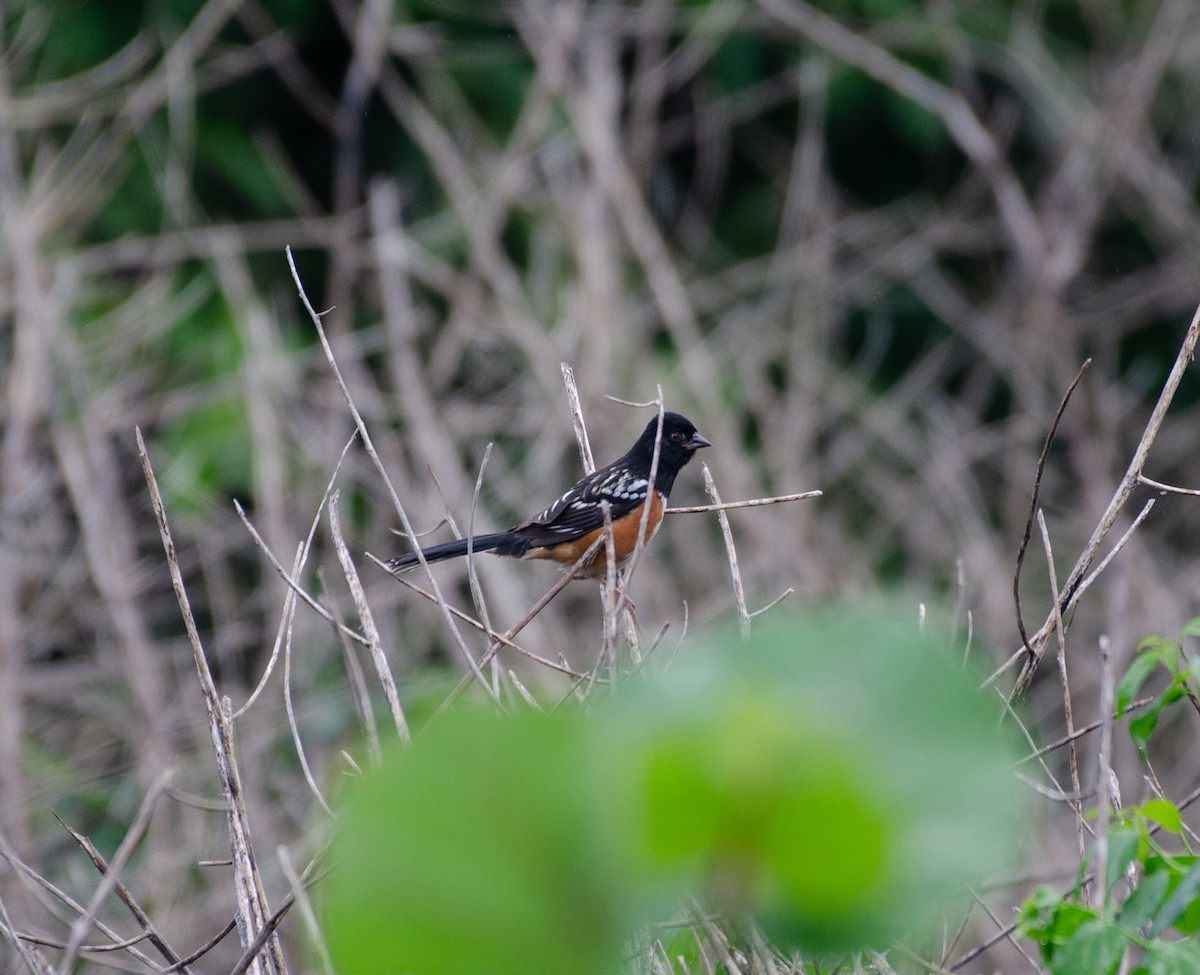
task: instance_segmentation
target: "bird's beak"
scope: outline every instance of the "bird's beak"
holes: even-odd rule
[[[691,450],[696,450],[705,447],[712,446],[711,442],[697,432],[693,434],[690,439],[689,446]]]

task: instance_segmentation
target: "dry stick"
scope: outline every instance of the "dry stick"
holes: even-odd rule
[[[476,480],[469,517],[467,535],[467,550],[466,557],[468,581],[473,603],[479,618],[486,630],[491,630],[491,621],[476,570],[474,544],[476,518],[484,477],[494,444],[489,441],[482,458]],[[495,670],[495,660],[493,658],[493,681],[498,695],[499,691],[498,675]]]
[[[1126,531],[1114,545],[1112,549],[1101,561],[1076,587],[1075,600],[1087,591],[1113,559],[1123,548],[1132,537],[1136,530],[1148,516],[1155,504],[1155,499],[1149,499]]]
[[[601,667],[607,660],[609,671],[609,687],[615,692],[617,677],[617,664],[615,647],[617,623],[617,593],[618,589],[616,556],[611,507],[607,500],[602,500],[600,504],[603,521],[603,537],[606,568],[604,583],[601,592],[603,615],[601,658],[591,670],[584,692],[585,696],[590,695]]]
[[[234,505],[239,516],[252,538],[280,576],[297,595],[305,603],[339,632],[365,647],[370,647],[369,639],[337,620],[334,615],[313,597],[291,576],[274,555],[245,513],[239,501],[235,500]]]
[[[1046,778],[1052,785],[1055,791],[1050,790],[1033,781],[1018,777],[1024,782],[1040,794],[1050,797],[1057,801],[1061,801],[1069,795],[1058,781],[1055,775],[1044,760],[1039,759],[1038,762]],[[1007,701],[998,690],[995,692],[1004,710],[1004,716],[1013,721],[1025,739],[1031,750],[1035,748],[1033,737],[1024,721],[1014,708],[1011,702]]]
[[[127,950],[148,939],[150,933],[144,931],[130,938],[121,941],[105,944],[84,945],[80,947],[80,952],[99,953],[122,951]],[[67,946],[65,942],[21,932],[18,937],[24,941],[41,946],[63,949]]]
[[[1120,511],[1137,485],[1149,452],[1194,352],[1197,342],[1200,338],[1200,306],[1198,306],[1172,368],[1129,465],[1109,505],[1067,579],[1059,599],[1062,615],[1067,617],[1080,595],[1079,587],[1099,548],[1111,529]],[[1053,624],[1049,619],[1030,642],[1035,646],[1043,645]],[[1033,668],[1029,668],[1018,682],[1013,692],[1023,691],[1033,677]],[[1019,656],[1015,654],[1002,669],[1006,670]]]
[[[289,893],[280,906],[264,923],[256,938],[246,948],[238,962],[231,971],[229,975],[244,975],[252,966],[256,965],[256,957],[262,950],[268,939],[277,938],[275,931],[295,902],[295,893]]]
[[[1073,738],[1068,746],[1069,767],[1073,796],[1071,805],[1075,816],[1078,853],[1082,863],[1086,853],[1084,834],[1084,812],[1078,765],[1078,755]],[[1066,657],[1065,633],[1060,614],[1056,622],[1056,630],[1058,649],[1057,655],[1066,724],[1068,736],[1074,733],[1073,713]],[[1060,610],[1057,603],[1058,584],[1051,543],[1043,511],[1039,508],[1037,512],[1037,520],[1048,567],[1052,603],[1054,611]]]
[[[1184,488],[1163,483],[1149,478],[1139,473],[1138,478],[1139,482],[1149,487],[1165,492],[1173,493],[1190,496],[1200,496],[1200,489],[1192,489]]]
[[[748,614],[749,619],[754,619],[765,614],[778,605],[785,599],[796,593],[794,587],[787,587],[781,594],[759,609]]]
[[[174,972],[182,970],[187,966],[193,963],[215,948],[219,944],[236,928],[236,920],[232,920],[218,933],[177,964],[158,972],[157,975],[170,975]]]
[[[1055,741],[1021,757],[1014,762],[1014,767],[1039,758],[1051,752],[1067,745],[1102,727],[1104,719],[1097,719],[1075,730],[1073,734],[1062,737]],[[1152,695],[1132,701],[1123,711],[1122,715],[1142,709],[1156,700]]]
[[[451,611],[459,620],[481,631],[493,642],[509,647],[531,660],[575,679],[584,676],[564,664],[545,658],[512,640],[509,636],[497,632],[488,628],[468,614],[452,606]],[[433,594],[417,585],[406,578],[392,573],[385,563],[370,553],[366,553],[368,559],[388,572],[399,582],[411,591],[432,602],[436,602],[436,598]],[[491,656],[487,655],[481,662],[481,666],[491,661]]]
[[[0,930],[10,942],[25,963],[32,975],[52,975],[53,970],[47,962],[23,940],[14,927],[2,897],[0,897]]]
[[[354,647],[348,642],[343,634],[334,627],[334,634],[341,648],[349,679],[351,693],[364,729],[368,756],[373,764],[378,764],[381,759],[380,743],[373,706],[363,670]],[[317,569],[318,581],[324,591],[328,591],[322,567]]]
[[[82,946],[96,920],[96,913],[115,885],[149,826],[158,804],[175,774],[173,768],[166,768],[158,776],[143,800],[137,815],[113,857],[112,861],[81,915],[71,924],[71,937],[67,939],[66,949],[59,965],[59,975],[67,975],[73,968]],[[67,827],[73,837],[75,832]]]
[[[729,563],[741,634],[744,640],[750,636],[751,623],[745,600],[745,595],[735,546],[727,515],[724,510],[717,510],[718,518]],[[702,469],[706,493],[712,498],[714,504],[718,506],[722,504],[715,482],[706,464],[702,464]]]
[[[307,890],[309,869],[303,877],[297,872],[288,850],[281,844],[276,850],[281,869],[296,899],[301,918],[320,959],[322,968],[326,975],[335,975],[335,971],[324,936]]]
[[[585,475],[592,473],[595,469],[595,462],[583,417],[582,410],[573,371],[569,363],[561,362],[560,366],[567,395],[575,433],[581,456]]]
[[[293,571],[293,576],[297,578],[307,560],[320,520],[322,510],[328,499],[341,467],[357,435],[356,431],[347,441],[335,465],[311,524],[303,546],[301,559]],[[234,715],[235,720],[244,715],[264,689],[280,654],[284,624],[290,613],[294,616],[294,608],[290,609],[286,600],[270,659],[262,677],[248,699]],[[294,602],[295,587],[289,587],[289,595]]]
[[[76,962],[79,950],[92,929],[97,912],[118,881],[119,877],[142,838],[158,805],[174,775],[174,769],[167,768],[157,776],[143,801],[133,822],[122,841],[101,881],[89,900],[82,915],[73,922],[63,956],[58,967],[58,975],[68,975]]]
[[[609,660],[610,672],[610,686],[616,688],[616,659],[614,649],[616,636],[618,612],[618,583],[614,541],[610,508],[607,502],[601,501],[606,572],[601,591],[603,628],[601,658]],[[560,366],[580,453],[585,476],[594,472],[595,464],[572,368],[564,361]],[[584,694],[589,693],[598,673],[598,668],[593,668],[589,673]],[[636,643],[631,641],[631,649]]]
[[[1100,636],[1099,641],[1100,673],[1100,713],[1103,719],[1098,752],[1097,815],[1095,846],[1096,864],[1095,877],[1098,882],[1095,901],[1097,911],[1103,916],[1107,891],[1108,837],[1111,800],[1110,792],[1112,739],[1114,698],[1114,687],[1111,646],[1108,636]]]
[[[1035,477],[1028,516],[1019,548],[1013,578],[1013,592],[1018,630],[1024,647],[1032,660],[1036,655],[1030,644],[1021,609],[1020,582],[1022,567],[1030,539],[1035,515],[1037,511],[1041,484],[1049,452],[1056,435],[1058,427],[1072,395],[1091,363],[1091,359],[1087,358],[1083,363],[1061,400],[1044,442],[1035,470]],[[1052,595],[1057,608],[1059,600],[1057,587]]]
[[[231,711],[220,697],[210,672],[188,598],[161,496],[139,427],[136,432],[138,450],[165,552],[175,594],[189,639],[207,713],[222,790],[229,805],[228,816],[237,907],[235,917],[243,946],[250,944],[265,922],[268,912],[254,856],[241,782],[234,749]],[[286,972],[276,939],[269,960],[278,973]],[[255,962],[256,974],[262,968]]]
[[[1155,499],[1149,499],[1127,529],[1096,567],[1078,583],[1066,605],[1068,609],[1073,609],[1078,600],[1085,593],[1130,540],[1136,531],[1148,516],[1155,504]],[[1017,650],[982,683],[984,687],[990,686],[1026,653],[1023,647]],[[1053,620],[1049,620],[1034,638],[1035,643],[1040,639],[1045,643],[1053,629]],[[1013,692],[1014,697],[1022,693],[1026,685],[1019,685]],[[1059,617],[1067,618],[1067,611],[1060,609]],[[1064,605],[1060,596],[1059,605]]]
[[[665,513],[670,515],[707,513],[768,505],[822,497],[823,493],[820,489],[793,494],[707,505],[678,507],[668,508]]]
[[[534,618],[572,581],[574,574],[594,557],[603,541],[598,538],[564,574],[534,605],[527,613],[504,634],[502,640],[492,640],[479,665],[486,665],[498,651],[501,645],[510,640]],[[463,676],[458,685],[450,692],[431,717],[429,723],[433,722],[448,709],[467,688],[474,677],[471,672]]]
[[[373,659],[400,738],[404,742],[411,741],[411,735],[399,698],[395,682],[382,647],[382,643],[358,575],[342,535],[337,507],[339,493],[335,491],[329,506],[329,521],[337,555],[352,596]]]
[[[518,694],[525,702],[529,707],[538,712],[543,712],[544,710],[523,684],[512,670],[508,669],[506,672],[509,679]]]
[[[291,690],[291,667],[295,605],[294,593],[289,589],[285,601],[285,629],[283,651],[284,663],[283,686],[285,709],[290,731],[305,781],[324,812],[333,820],[334,815],[320,790],[310,768],[296,719]],[[293,575],[298,575],[303,554],[303,546],[298,546],[296,560],[293,566]],[[286,611],[290,607],[291,613]]]
[[[354,420],[365,450],[381,478],[406,533],[410,538],[415,537],[413,526],[375,449],[370,435],[341,374],[321,321],[321,316],[314,309],[307,295],[297,270],[291,248],[287,247],[286,254],[289,267],[300,298],[313,324],[333,375]],[[477,671],[478,666],[456,625],[447,603],[428,565],[420,546],[414,546],[418,560],[427,573],[431,589],[437,598],[437,603],[453,638],[473,674],[479,678],[489,695],[498,702],[498,696]]]
[[[174,965],[182,964],[180,956],[167,944],[157,930],[153,922],[122,882],[118,879],[112,888],[118,897],[126,906],[142,928],[142,934],[135,940],[148,939],[166,960]],[[97,870],[106,875],[113,869],[90,840],[64,823],[64,826],[92,861]],[[164,790],[169,795],[171,790],[168,782]],[[80,950],[101,950],[97,948],[83,948]],[[186,972],[188,968],[184,965],[179,970]]]
[[[33,881],[37,885],[50,894],[53,898],[79,915],[84,913],[85,908],[71,897],[68,893],[52,883],[14,855],[11,850],[0,850],[0,857],[8,861],[23,877]],[[94,927],[113,942],[120,939],[119,934],[97,917]],[[156,966],[151,958],[136,948],[129,948],[129,954],[148,968],[154,970]],[[4,904],[0,900],[0,915]]]

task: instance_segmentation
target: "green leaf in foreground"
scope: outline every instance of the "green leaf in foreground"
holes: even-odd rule
[[[1134,975],[1193,975],[1200,970],[1200,945],[1194,941],[1184,941],[1170,942],[1155,940],[1148,945],[1142,963],[1135,971]]]
[[[339,972],[408,975],[523,975],[554,972],[611,973],[628,925],[619,921],[619,886],[608,874],[593,817],[603,812],[593,803],[579,715],[560,718],[529,714],[506,720],[468,711],[454,714],[423,734],[413,747],[398,753],[350,790],[326,886],[326,929]]]
[[[878,945],[934,916],[966,884],[1009,862],[1019,817],[1008,741],[999,731],[997,703],[977,690],[979,676],[948,659],[944,635],[923,634],[899,613],[833,607],[757,629],[751,641],[715,640],[672,669],[665,680],[624,690],[610,734],[620,761],[609,764],[626,782],[611,789],[628,817],[620,838],[643,846],[630,852],[630,861],[650,870],[686,870],[688,885],[708,891],[712,908],[755,916],[776,940],[813,952]]]
[[[911,933],[988,872],[1010,864],[1019,808],[995,701],[977,690],[979,678],[943,652],[945,638],[920,634],[906,614],[838,607],[759,629],[748,643],[731,634],[687,648],[658,679],[627,682],[583,712],[496,718],[468,711],[448,715],[349,792],[326,888],[325,928],[342,975],[452,975],[612,974],[622,969],[624,945],[647,923],[674,917],[692,898],[736,921],[752,917],[782,946],[822,953],[884,944],[899,932]]]
[[[1063,947],[1053,954],[1050,967],[1052,975],[1113,975],[1129,942],[1129,936],[1113,923],[1098,919],[1087,921],[1077,929]]]

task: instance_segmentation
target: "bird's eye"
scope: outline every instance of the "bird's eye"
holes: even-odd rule
[[[670,435],[670,440],[675,443],[682,441],[682,436],[679,432],[675,432]]]

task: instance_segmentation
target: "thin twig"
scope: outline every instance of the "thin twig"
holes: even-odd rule
[[[136,816],[86,906],[82,915],[72,924],[69,937],[58,970],[58,975],[67,975],[74,966],[80,949],[92,929],[96,915],[101,905],[117,884],[121,871],[125,868],[145,833],[160,801],[174,776],[174,770],[169,768],[159,774],[144,798]],[[74,837],[75,832],[67,827]]]
[[[304,589],[289,573],[277,559],[246,514],[239,501],[235,500],[234,507],[244,525],[250,533],[252,538],[283,580],[305,603],[340,633],[366,647],[370,646],[369,638],[340,622],[334,615]]]
[[[794,494],[706,505],[677,507],[668,508],[665,513],[671,515],[686,514],[697,514],[762,506],[821,497],[823,492],[819,490],[814,490]]]
[[[408,536],[414,537],[413,526],[384,466],[376,451],[365,423],[341,374],[321,321],[321,316],[313,307],[307,295],[295,264],[290,246],[286,251],[289,268],[300,298],[314,326],[334,378],[352,416],[369,458],[383,482],[395,510]],[[428,565],[420,546],[414,546],[418,560],[426,572],[445,622],[457,646],[473,671],[477,666],[456,625],[447,603]],[[496,699],[495,691],[485,681],[481,681],[490,696]]]
[[[173,587],[193,652],[193,657],[208,717],[222,790],[229,804],[228,821],[232,853],[237,910],[235,915],[243,945],[250,943],[265,922],[268,911],[255,861],[239,771],[235,754],[232,727],[232,710],[218,694],[203,648],[187,594],[162,499],[141,432],[138,427],[136,435],[139,456],[150,493],[152,506],[159,528]],[[274,966],[280,973],[284,970],[276,939],[271,943]]]
[[[33,975],[53,975],[53,969],[20,935],[15,929],[2,896],[0,898],[0,933],[3,933]]]
[[[1173,493],[1190,496],[1200,496],[1200,489],[1189,489],[1171,485],[1151,479],[1142,474],[1138,474],[1138,481],[1144,485],[1164,492]]]
[[[357,572],[342,535],[338,510],[338,492],[334,492],[329,505],[330,527],[338,559],[349,587],[378,675],[391,711],[398,735],[403,743],[411,740],[409,728],[399,697],[398,691],[384,652],[381,639]]]
[[[1074,812],[1078,854],[1082,863],[1086,853],[1084,830],[1084,813],[1078,766],[1078,758],[1074,738],[1068,744],[1069,769],[1073,795],[1071,805]],[[1056,622],[1056,630],[1058,649],[1057,654],[1064,713],[1068,736],[1074,732],[1073,712],[1066,657],[1065,630],[1060,615]],[[1058,584],[1051,543],[1043,511],[1039,508],[1037,512],[1037,519],[1048,568],[1051,596],[1055,613],[1060,609],[1057,604]]]
[[[563,575],[534,605],[519,621],[511,626],[505,633],[502,640],[492,640],[486,652],[479,662],[481,667],[485,665],[495,656],[501,646],[506,644],[530,622],[573,580],[575,573],[595,557],[602,540],[598,538]],[[443,714],[466,689],[474,678],[472,672],[463,676],[458,685],[449,693],[430,718],[430,724]]]
[[[1167,412],[1191,360],[1200,337],[1200,306],[1197,306],[1178,354],[1128,466],[1110,502],[1065,582],[1059,597],[1061,616],[1066,620],[1079,597],[1081,584],[1118,515],[1137,485],[1150,450],[1165,419]],[[1049,619],[1028,642],[1036,648],[1048,639],[1054,620]],[[1023,672],[1014,689],[1014,694],[1021,693],[1032,679],[1036,659],[1031,667]]]
[[[1149,499],[1127,529],[1101,561],[1076,587],[1067,603],[1066,611],[1060,608],[1059,618],[1068,619],[1068,611],[1073,611],[1078,600],[1091,586],[1115,557],[1121,551],[1148,516],[1155,504],[1155,499]],[[990,686],[1020,660],[1028,660],[1024,647],[1018,649],[984,681],[983,686]],[[1033,660],[1033,668],[1039,662],[1046,643],[1055,625],[1052,618],[1044,628],[1044,635],[1040,632],[1034,639],[1035,656]],[[1014,698],[1023,693],[1032,677],[1032,669],[1028,666],[1023,666],[1012,694]]]
[[[1015,761],[1013,766],[1018,766],[1026,762],[1037,759],[1049,753],[1065,746],[1100,728],[1104,720],[1098,719],[1076,729],[1072,734],[1064,736],[1025,755]],[[1152,696],[1147,696],[1131,702],[1122,713],[1128,714],[1145,707],[1157,699]]]
[[[763,615],[771,610],[795,593],[794,587],[788,587],[774,599],[759,609],[748,614],[751,620]]]
[[[372,763],[378,764],[381,758],[379,735],[373,705],[363,669],[354,646],[348,641],[343,633],[334,626],[333,631],[341,649],[349,680],[349,687],[363,726],[368,756]],[[317,577],[322,590],[328,592],[323,569],[318,566]]]
[[[476,569],[474,545],[475,529],[478,506],[485,474],[494,444],[489,442],[486,447],[480,464],[473,494],[468,524],[467,537],[468,546],[466,556],[468,580],[473,602],[479,619],[487,630],[491,631],[491,622]]]
[[[334,818],[333,812],[326,801],[311,771],[296,718],[291,689],[292,638],[295,609],[295,595],[290,589],[285,598],[285,609],[290,608],[291,612],[284,616],[285,628],[283,651],[284,665],[283,686],[285,709],[290,732],[303,775],[310,790],[327,816]],[[299,546],[293,569],[293,575],[298,575],[300,570],[300,561],[303,556],[303,546]]]
[[[1097,911],[1103,916],[1107,893],[1108,833],[1112,801],[1110,783],[1112,772],[1111,760],[1114,699],[1114,682],[1111,643],[1108,637],[1102,635],[1099,639],[1100,677],[1100,713],[1102,721],[1097,761],[1097,817],[1095,845],[1095,875],[1097,880],[1095,902]]]
[[[728,559],[741,634],[743,639],[749,638],[751,629],[751,618],[746,605],[745,594],[738,563],[737,553],[727,515],[721,507],[722,501],[710,471],[706,464],[701,464],[706,492],[711,498],[717,509],[718,518]]]
[[[107,944],[82,945],[79,949],[81,953],[101,953],[119,951],[124,951],[137,945],[149,938],[149,932],[143,931],[127,939]],[[44,947],[51,947],[64,950],[67,946],[66,942],[20,932],[18,936],[21,940]]]
[[[160,952],[167,961],[174,964],[181,963],[180,956],[165,942],[148,915],[125,885],[118,878],[113,885],[113,891],[126,906],[142,928],[142,933],[135,941],[145,938]],[[90,839],[64,824],[64,826],[88,856],[99,871],[105,875],[112,873],[112,868]],[[173,791],[168,781],[162,789],[170,796]],[[101,950],[93,948],[81,948],[81,950]],[[181,970],[187,972],[186,964]]]
[[[244,704],[234,714],[235,720],[243,716],[254,703],[265,687],[273,671],[280,653],[284,629],[284,621],[294,616],[295,587],[289,585],[289,595],[291,604],[286,600],[270,658],[262,676],[254,690]],[[304,542],[300,558],[293,570],[293,577],[298,578],[305,564],[319,525],[322,512],[332,490],[342,464],[357,436],[356,430],[347,441],[330,476]]]
[[[1049,452],[1055,438],[1059,424],[1066,410],[1072,395],[1091,363],[1091,358],[1085,360],[1062,398],[1046,437],[1035,470],[1035,477],[1029,511],[1021,542],[1018,550],[1013,579],[1013,592],[1017,624],[1022,643],[1030,657],[1034,657],[1034,651],[1030,646],[1021,608],[1020,585],[1021,572],[1030,539],[1043,476]],[[1058,597],[1056,589],[1054,602],[1058,603]]]
[[[222,930],[178,963],[163,970],[158,975],[168,975],[176,971],[182,971],[189,965],[196,961],[212,950],[226,938],[237,926],[235,920],[230,920]]]
[[[561,362],[560,366],[566,391],[575,434],[579,449],[585,475],[593,472],[596,468],[593,454],[583,417],[582,409],[572,368],[567,362]]]
[[[480,622],[461,610],[451,606],[451,612],[463,622],[481,631],[492,641],[511,648],[529,659],[573,678],[579,678],[583,676],[572,669],[542,656],[515,642],[509,636],[487,628]],[[436,602],[436,596],[412,582],[407,577],[396,575],[397,581],[415,593],[432,602]],[[367,558],[387,571],[386,563],[367,552]],[[491,656],[485,655],[480,665],[490,661]]]

